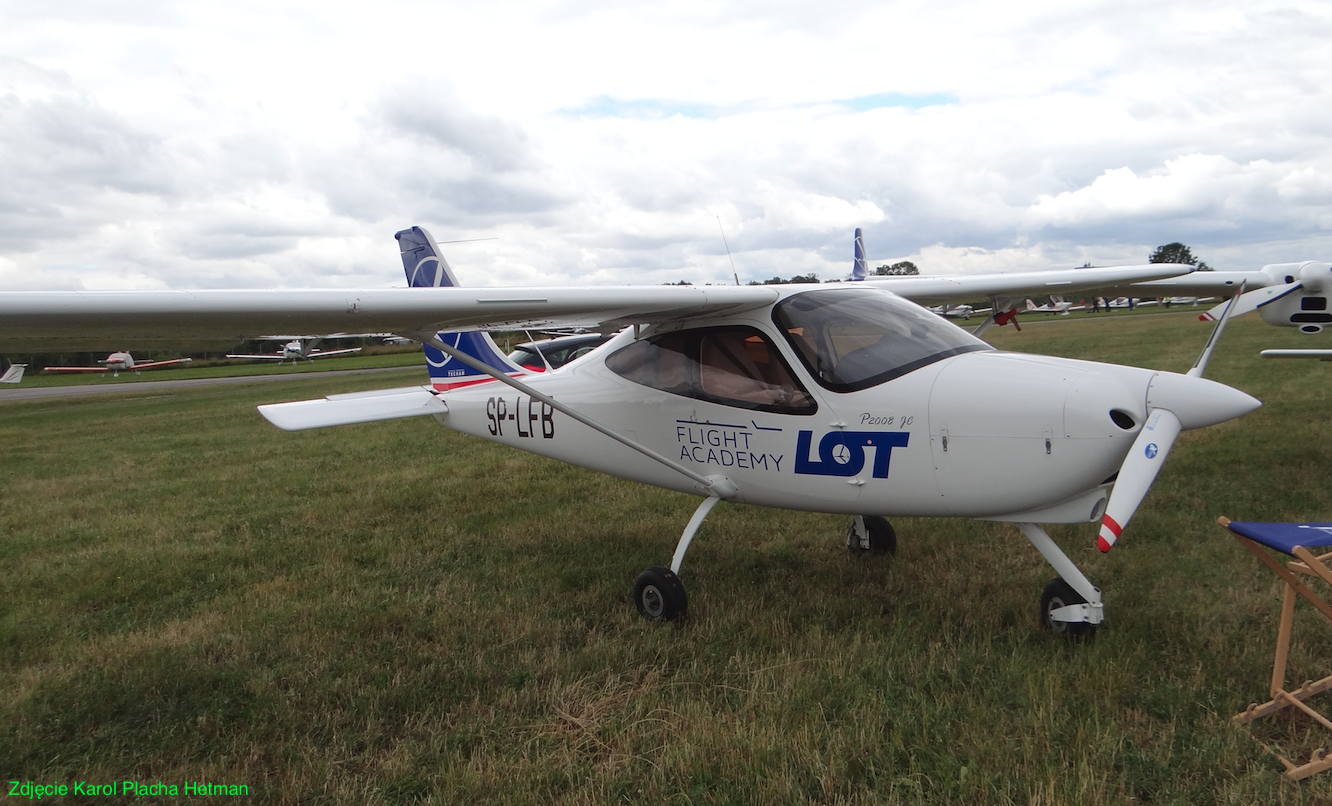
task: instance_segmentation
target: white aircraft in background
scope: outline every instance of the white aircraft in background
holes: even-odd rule
[[[952,305],[942,304],[944,305],[933,306],[928,309],[934,314],[951,318],[957,318],[965,320],[969,320],[973,314],[982,314],[991,312],[991,308],[976,308],[969,304],[964,304]]]
[[[1240,315],[1257,310],[1266,323],[1280,327],[1295,327],[1304,333],[1315,334],[1332,324],[1332,312],[1328,305],[1328,296],[1332,289],[1332,263],[1308,261],[1299,263],[1268,264],[1258,272],[1247,273],[1246,281],[1250,290],[1243,295],[1233,315]],[[1213,321],[1221,316],[1222,304],[1199,316],[1202,320]]]
[[[1041,313],[1065,315],[1069,315],[1070,310],[1075,309],[1072,302],[1065,301],[1063,297],[1058,295],[1052,295],[1048,304],[1038,305],[1031,299],[1026,299],[1026,311],[1030,313]]]
[[[1072,634],[1089,632],[1104,619],[1101,593],[1038,524],[1100,523],[1098,546],[1108,552],[1142,501],[1181,430],[1200,428],[1240,416],[1261,404],[1241,391],[1199,377],[1221,326],[1188,375],[1093,362],[1001,352],[915,303],[1032,292],[1057,284],[1065,291],[1146,280],[1184,269],[1164,264],[1057,272],[890,280],[839,285],[461,288],[427,232],[417,227],[396,233],[410,289],[0,293],[0,349],[31,349],[97,338],[231,338],[248,329],[338,332],[354,327],[395,333],[425,344],[430,384],[260,406],[262,415],[280,428],[291,430],[427,415],[455,430],[606,473],[703,497],[676,546],[670,567],[651,566],[637,578],[635,604],[647,619],[678,619],[688,606],[679,574],[687,549],[713,505],[723,501],[854,516],[846,541],[855,550],[893,551],[897,537],[886,516],[964,517],[1013,522],[1059,574],[1041,596],[1041,616],[1055,630]],[[541,329],[579,326],[619,333],[589,354],[547,372],[531,372],[507,360],[484,329]]]
[[[361,347],[321,351],[314,348],[327,338],[346,338],[366,336],[375,337],[387,336],[392,334],[336,334],[312,336],[274,335],[259,336],[258,340],[277,341],[284,341],[283,350],[274,353],[262,354],[227,354],[226,358],[260,360],[276,360],[281,364],[290,359],[294,363],[301,360],[313,362],[313,359],[348,354],[360,351]]]
[[[20,383],[24,374],[27,364],[11,364],[2,377],[0,375],[0,383],[8,383],[15,384]]]
[[[61,373],[101,373],[112,372],[114,377],[118,377],[119,372],[132,370],[137,374],[140,370],[190,362],[192,358],[181,358],[162,361],[144,362],[137,362],[129,352],[112,352],[103,362],[103,367],[80,367],[50,366],[42,368],[44,372]]]

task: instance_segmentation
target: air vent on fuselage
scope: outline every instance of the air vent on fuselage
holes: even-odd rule
[[[1125,411],[1117,409],[1112,409],[1109,413],[1110,418],[1116,426],[1123,430],[1128,431],[1133,430],[1137,424],[1133,417]]]

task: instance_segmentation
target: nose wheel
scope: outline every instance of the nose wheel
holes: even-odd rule
[[[858,554],[895,554],[897,543],[895,529],[886,518],[879,516],[856,516],[847,531],[847,547],[850,552]]]
[[[1063,578],[1054,578],[1046,585],[1041,597],[1040,612],[1043,624],[1054,633],[1069,638],[1080,638],[1093,636],[1099,625],[1083,621],[1060,620],[1059,616],[1079,610],[1087,605],[1086,599],[1079,594]]]
[[[654,566],[647,569],[637,578],[634,589],[635,602],[640,615],[651,621],[663,620],[674,621],[682,617],[687,609],[687,597],[683,586],[677,574],[661,566]]]

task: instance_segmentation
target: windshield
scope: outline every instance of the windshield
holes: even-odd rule
[[[773,319],[816,381],[835,392],[850,392],[880,384],[952,355],[994,348],[925,309],[879,289],[858,284],[854,287],[814,291],[793,295],[774,306]]]

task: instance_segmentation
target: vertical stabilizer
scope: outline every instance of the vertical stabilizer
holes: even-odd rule
[[[451,268],[441,254],[431,235],[421,227],[414,226],[394,234],[399,243],[401,255],[409,287],[458,287],[459,284]]]
[[[16,384],[21,382],[27,364],[12,364],[0,378],[0,383],[9,383]]]
[[[866,279],[868,275],[868,271],[863,240],[862,231],[859,227],[854,230],[854,262],[853,269],[850,280],[857,281]]]
[[[394,234],[399,244],[405,273],[409,286],[414,288],[435,287],[458,287],[457,279],[429,233],[421,227],[414,226]],[[511,375],[525,374],[526,370],[507,359],[490,336],[482,331],[439,332],[438,336],[441,341],[493,368]],[[423,345],[432,382],[436,389],[445,390],[493,380],[490,376],[460,362],[429,345]]]

